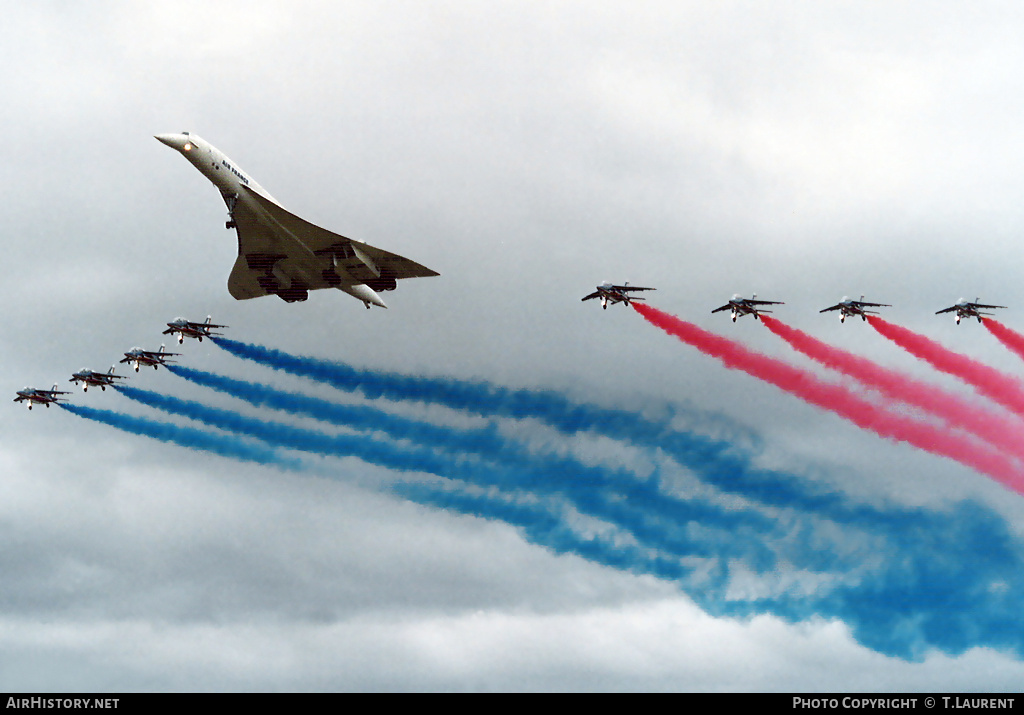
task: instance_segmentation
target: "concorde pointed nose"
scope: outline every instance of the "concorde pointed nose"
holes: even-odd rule
[[[189,135],[184,133],[180,134],[169,133],[154,135],[154,137],[162,143],[178,151],[187,151],[191,149],[191,144]]]

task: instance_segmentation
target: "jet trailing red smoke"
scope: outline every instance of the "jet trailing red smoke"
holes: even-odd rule
[[[1019,415],[1024,415],[1024,385],[1015,378],[961,354],[951,351],[934,341],[907,329],[888,322],[876,316],[868,316],[868,323],[881,334],[937,370],[954,376],[972,386],[975,390]]]
[[[770,316],[762,316],[764,325],[794,348],[817,362],[848,376],[892,399],[924,410],[951,426],[963,429],[1004,451],[1019,458],[1024,458],[1024,423],[1008,415],[991,412],[947,391],[823,342]]]
[[[998,322],[989,318],[983,318],[982,323],[1001,343],[1020,357],[1024,359],[1024,336],[1012,330]]]
[[[832,412],[883,437],[904,442],[934,454],[947,457],[989,476],[1020,493],[1024,493],[1024,473],[1014,460],[984,446],[964,435],[894,413],[870,403],[843,386],[824,382],[811,373],[776,359],[752,351],[738,343],[704,330],[690,323],[646,305],[634,303],[632,307],[652,324],[708,355],[717,358],[727,367],[739,370],[778,387],[814,405]]]

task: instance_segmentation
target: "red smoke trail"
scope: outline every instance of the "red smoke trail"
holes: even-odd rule
[[[991,477],[1020,493],[1024,493],[1024,474],[1010,458],[981,446],[969,438],[937,428],[931,425],[886,411],[862,399],[844,387],[823,382],[810,373],[773,358],[756,353],[733,341],[711,333],[647,305],[631,303],[632,307],[652,324],[724,363],[727,367],[740,370],[776,386],[814,405],[833,412],[861,427],[884,437],[907,443],[934,454],[945,456]]]
[[[891,398],[922,409],[941,419],[949,425],[963,429],[1018,458],[1024,458],[1024,426],[1015,419],[992,413],[938,387],[916,380],[897,371],[883,367],[871,361],[822,342],[769,316],[761,315],[762,320],[767,328],[786,341],[795,349],[822,364],[851,377]]]
[[[1005,346],[1022,358],[1024,358],[1024,336],[989,318],[983,318],[982,321],[985,327]]]
[[[876,316],[868,315],[868,322],[882,335],[905,349],[916,357],[927,362],[936,369],[959,378],[990,399],[1019,414],[1024,414],[1024,385],[1014,378],[965,356],[949,350],[932,340],[906,329],[888,322]]]

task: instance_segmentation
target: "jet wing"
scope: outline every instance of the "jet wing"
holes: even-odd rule
[[[136,355],[126,355],[126,359],[121,362],[130,361],[134,361],[139,358],[146,359],[152,359],[157,360],[168,357],[175,356],[179,356],[182,354],[156,351],[142,351]]]
[[[855,304],[860,307],[893,307],[889,304],[885,304],[859,301],[855,301]]]
[[[306,264],[308,275],[320,277],[325,268],[333,267],[341,278],[357,283],[382,278],[436,277],[438,273],[404,257],[340,235],[319,227],[293,214],[259,193],[247,187],[242,188],[272,220],[273,224],[268,226],[243,202],[238,202],[233,213],[239,244],[239,256],[229,278],[229,292],[237,299],[254,298],[268,293],[257,280],[277,261],[283,259]],[[309,289],[333,287],[325,277],[307,281]]]
[[[205,322],[201,322],[189,321],[185,320],[184,323],[184,327],[191,329],[216,328],[225,328],[230,326],[223,325],[219,325]]]
[[[956,305],[950,307],[936,312],[936,314],[939,314],[951,312],[958,309],[958,308],[962,306]]]
[[[722,306],[711,311],[713,313],[714,313],[730,309],[732,306],[731,302],[727,304]]]
[[[655,288],[630,286],[626,285],[622,286],[615,285],[610,287],[612,290],[623,291],[637,291],[656,290]]]
[[[599,297],[601,295],[601,291],[596,291],[581,299],[581,301],[585,301],[591,299]]]
[[[1002,308],[1006,308],[1008,306],[993,305],[976,303],[972,303],[970,306],[977,309],[979,308],[990,309]]]
[[[752,299],[745,299],[745,302],[749,304],[762,305],[766,305],[773,304],[771,305],[785,304],[777,301],[772,301]]]
[[[819,313],[827,312],[840,309],[844,306],[840,303],[824,309],[820,310]]]

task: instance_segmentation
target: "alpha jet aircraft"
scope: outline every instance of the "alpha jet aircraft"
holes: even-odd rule
[[[868,310],[865,308],[876,307],[893,307],[889,304],[873,303],[864,301],[864,295],[861,295],[860,300],[851,299],[846,296],[843,297],[841,302],[833,306],[818,311],[821,313],[838,310],[840,313],[840,321],[845,322],[845,317],[858,315],[866,322],[866,314],[878,314],[878,311]]]
[[[606,280],[596,287],[595,291],[580,300],[584,301],[596,298],[600,298],[603,310],[607,308],[608,304],[623,303],[629,305],[632,300],[645,300],[641,297],[628,295],[633,291],[641,291],[656,290],[655,288],[630,286],[628,282],[622,285],[614,285]]]
[[[291,213],[220,151],[196,135],[185,132],[181,134],[159,134],[155,138],[178,151],[218,188],[228,210],[227,228],[237,230],[238,256],[228,279],[228,291],[237,301],[273,294],[288,302],[305,301],[311,289],[337,288],[361,300],[368,309],[373,305],[387,308],[377,292],[394,290],[398,279],[434,276],[438,273],[406,258],[321,228]]]
[[[129,351],[123,354],[126,356],[119,362],[124,363],[133,363],[135,371],[138,372],[141,365],[151,366],[155,369],[162,365],[166,365],[168,357],[181,355],[176,353],[169,353],[165,352],[165,346],[161,345],[159,351],[146,351],[138,347],[134,347]]]
[[[970,302],[961,297],[957,304],[945,309],[935,312],[939,314],[956,311],[956,322],[958,325],[963,317],[976,317],[979,323],[982,322],[982,315],[993,315],[993,313],[982,312],[982,309],[995,309],[1006,308],[1006,306],[982,304],[978,302]]]
[[[177,334],[179,343],[182,344],[185,337],[195,338],[202,342],[203,338],[222,334],[210,332],[213,328],[225,328],[230,326],[211,324],[212,317],[208,315],[204,323],[188,321],[183,318],[179,317],[167,324],[168,328],[161,334]]]
[[[763,305],[777,305],[785,303],[775,301],[757,300],[755,292],[751,299],[742,298],[739,294],[734,294],[728,303],[711,311],[714,313],[726,310],[731,310],[731,316],[733,323],[742,315],[750,314],[757,320],[760,313],[768,313],[773,312],[757,307]]]
[[[85,368],[73,374],[69,381],[76,384],[81,383],[83,386],[83,391],[87,392],[89,386],[98,386],[105,391],[105,387],[114,385],[114,379],[124,379],[127,377],[114,374],[115,367],[111,366],[110,370],[106,373],[96,372]]]
[[[31,410],[34,403],[44,404],[48,408],[51,403],[57,403],[66,401],[57,396],[71,393],[57,390],[57,384],[54,384],[52,389],[48,390],[42,390],[30,387],[26,387],[22,390],[17,392],[17,397],[13,399],[16,402],[26,402],[29,410]]]

